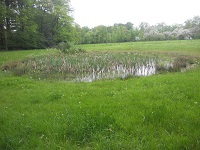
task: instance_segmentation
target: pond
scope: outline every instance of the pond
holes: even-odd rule
[[[6,72],[9,72],[19,76],[26,75],[30,76],[31,78],[46,79],[62,80],[80,82],[91,82],[97,80],[105,79],[122,78],[126,78],[132,76],[148,76],[168,71],[180,71],[184,68],[188,68],[188,64],[186,60],[182,59],[163,58],[157,55],[152,55],[142,54],[127,52],[111,52],[109,53],[84,53],[69,55],[60,54],[58,55],[52,55],[37,57],[5,65],[3,70]]]

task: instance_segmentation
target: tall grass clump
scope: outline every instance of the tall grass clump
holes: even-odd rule
[[[73,43],[67,42],[62,42],[60,43],[55,47],[63,53],[66,54],[68,54],[83,53],[87,51],[83,49],[74,45]]]

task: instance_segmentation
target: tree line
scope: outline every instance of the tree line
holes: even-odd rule
[[[186,20],[184,24],[167,25],[164,23],[159,23],[155,25],[151,25],[145,22],[140,23],[139,26],[135,26],[130,21],[125,24],[119,23],[112,26],[108,26],[100,25],[93,28],[85,27],[81,27],[78,24],[74,23],[74,19],[71,15],[72,9],[70,5],[70,0],[0,0],[0,50],[25,49],[33,49],[53,47],[63,45],[65,45],[61,47],[69,47],[70,43],[79,44],[89,44],[104,43],[129,42],[143,40],[141,41],[162,40],[187,39],[200,39],[200,17],[196,16],[191,19]]]
[[[58,43],[68,40],[68,41],[73,40],[74,36],[75,29],[73,25],[73,19],[70,15],[71,10],[70,5],[70,0],[1,0],[0,3],[0,49],[27,49],[52,47]]]
[[[191,19],[186,20],[184,24],[180,24],[168,25],[162,22],[155,25],[151,25],[146,22],[141,22],[138,27],[134,27],[134,25],[130,22],[125,23],[127,24],[115,24],[112,26],[107,26],[101,25],[90,29],[89,27],[82,27],[82,28],[78,25],[76,25],[76,30],[78,35],[77,42],[77,43],[81,44],[85,44],[106,43],[127,42],[140,41],[138,40],[145,41],[166,40],[174,40],[195,39],[200,39],[200,16],[196,16]]]

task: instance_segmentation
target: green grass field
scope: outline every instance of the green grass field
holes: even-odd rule
[[[0,71],[0,149],[73,149],[110,149],[114,150],[119,149],[177,149],[198,150],[200,146],[200,66],[185,72],[178,72],[159,74],[146,77],[135,77],[124,79],[102,80],[89,83],[70,82],[51,80],[45,80],[33,79],[27,76],[19,77]],[[147,55],[156,54],[169,57],[182,56],[188,57],[195,60],[197,64],[200,60],[200,40],[194,40],[190,41],[174,41],[152,42],[125,43],[115,44],[80,45],[89,52],[104,51],[102,52],[115,51],[129,51],[136,52]],[[31,50],[29,51],[22,51],[0,52],[0,67],[11,62],[42,55],[57,54],[56,50]]]
[[[159,41],[141,42],[136,42],[118,43],[99,44],[90,44],[80,45],[88,51],[125,51],[123,50],[130,51],[149,51],[154,52],[161,51],[170,52],[172,51],[184,53],[188,53],[188,51],[190,51],[194,54],[195,52],[199,53],[199,50],[200,44],[199,40],[177,41]]]

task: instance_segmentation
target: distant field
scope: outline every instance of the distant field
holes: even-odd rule
[[[123,79],[102,80],[89,83],[81,82],[70,82],[42,79],[34,79],[29,76],[16,76],[2,71],[2,67],[6,64],[14,61],[25,60],[40,56],[58,54],[57,50],[31,50],[29,51],[22,51],[0,52],[0,67],[1,65],[0,77],[0,149],[88,149],[181,149],[199,150],[200,145],[200,67],[198,66],[185,72],[164,73],[145,77],[134,77]],[[85,49],[89,53],[98,51],[99,52],[127,51],[150,55],[155,54],[170,57],[180,56],[189,59],[199,65],[200,59],[200,40],[193,40],[189,41],[180,41],[142,42],[106,44],[78,45]]]
[[[129,51],[139,51],[158,52],[173,52],[188,53],[190,50],[190,54],[199,54],[200,40],[185,40],[183,41],[178,40],[174,41],[159,41],[141,42],[136,42],[118,43],[111,43],[105,44],[107,43],[101,44],[90,44],[80,45],[88,51]]]

